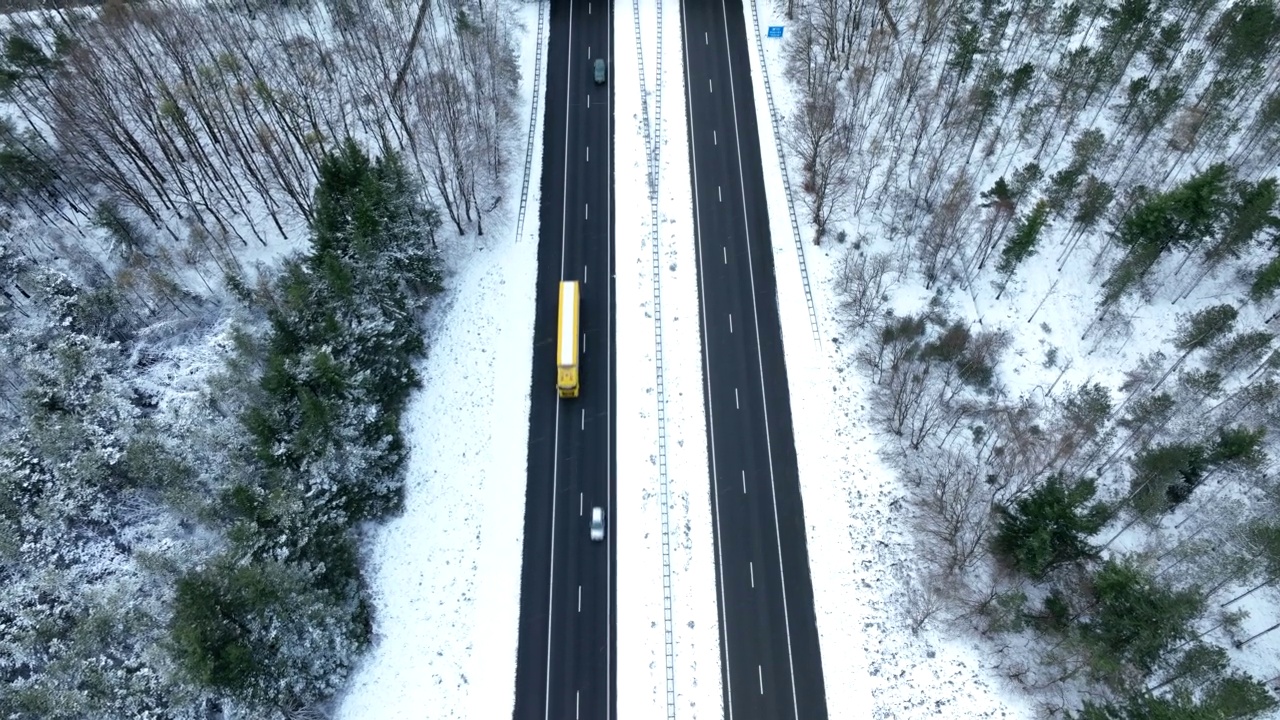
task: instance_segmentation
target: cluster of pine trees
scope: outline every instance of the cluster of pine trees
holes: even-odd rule
[[[406,449],[399,418],[418,381],[413,364],[426,351],[421,316],[442,282],[436,236],[446,222],[461,234],[482,232],[506,171],[517,74],[512,16],[501,3],[448,0],[360,5],[344,1],[182,3],[159,0],[4,16],[0,30],[0,712],[5,718],[282,718],[321,715],[370,641],[371,611],[357,556],[360,529],[399,510]],[[296,238],[306,247],[274,266],[246,259],[280,254]]]
[[[5,244],[5,282],[27,287],[34,300],[0,315],[7,372],[4,450],[0,454],[0,619],[0,712],[12,718],[201,718],[208,709],[225,708],[265,719],[322,706],[338,689],[369,640],[370,612],[357,558],[357,527],[399,509],[406,452],[398,421],[409,393],[417,384],[413,363],[425,351],[419,311],[441,285],[434,243],[440,215],[418,203],[419,192],[395,152],[371,159],[351,140],[321,160],[311,251],[288,261],[273,280],[251,289],[233,275],[228,281],[241,302],[232,359],[222,373],[197,390],[202,402],[169,406],[152,371],[180,364],[132,357],[147,329],[112,301],[113,285],[89,291],[62,273],[41,271]]]
[[[339,153],[321,160],[311,250],[305,257],[287,260],[274,286],[261,294],[238,290],[251,309],[264,315],[269,331],[242,344],[240,373],[257,381],[238,393],[230,388],[217,402],[218,409],[239,419],[246,433],[245,466],[225,475],[216,500],[203,511],[227,543],[217,554],[177,578],[170,629],[177,662],[198,683],[255,707],[301,710],[323,702],[339,688],[370,636],[370,612],[357,559],[357,527],[400,510],[406,451],[398,423],[410,391],[418,386],[414,363],[425,350],[418,309],[441,287],[432,240],[440,222],[437,212],[416,205],[414,185],[396,154],[385,154],[374,163],[349,139]]]

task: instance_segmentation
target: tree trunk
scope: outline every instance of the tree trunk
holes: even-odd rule
[[[397,72],[391,91],[391,100],[397,99],[402,89],[408,72],[412,64],[413,56],[416,50],[429,6],[430,0],[420,0],[418,11],[408,45],[405,50],[404,58]]]
[[[1220,607],[1225,607],[1234,603],[1265,587],[1270,585],[1275,582],[1277,578],[1273,577],[1268,579],[1264,582],[1233,598],[1225,602],[1220,604]]]

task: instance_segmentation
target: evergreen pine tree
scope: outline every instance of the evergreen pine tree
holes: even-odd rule
[[[1015,502],[1012,506],[997,505],[998,527],[992,544],[996,554],[1033,579],[1042,579],[1054,569],[1062,565],[1082,561],[1096,556],[1096,549],[1087,539],[1098,532],[1106,522],[1109,512],[1103,503],[1093,502],[1097,486],[1092,479],[1084,478],[1072,481],[1060,475],[1052,475],[1046,482]]]
[[[1001,259],[997,267],[997,272],[1009,277],[1021,262],[1035,253],[1040,234],[1048,223],[1049,206],[1046,200],[1040,200],[1025,219],[1018,218],[1014,234],[1010,237],[1001,253]]]

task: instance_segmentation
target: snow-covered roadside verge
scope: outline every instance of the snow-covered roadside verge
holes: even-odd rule
[[[674,663],[675,712],[680,718],[722,718],[717,608],[715,591],[696,280],[679,0],[662,0],[662,31],[658,32],[656,3],[623,1],[614,5],[614,121],[616,225],[618,514],[614,527],[618,545],[618,714],[621,719],[665,717],[667,710],[662,551],[653,298],[653,220],[649,207],[635,20],[639,5],[645,82],[652,114],[656,93],[662,93],[662,115],[654,129],[660,152],[659,243],[668,481]],[[663,55],[661,78],[656,75],[659,41]]]
[[[915,718],[942,714],[967,718],[1035,715],[1031,703],[983,666],[981,646],[971,640],[943,637],[926,628],[913,634],[908,609],[912,603],[914,563],[902,497],[906,494],[894,472],[881,462],[875,431],[863,416],[867,394],[862,378],[848,365],[851,352],[839,346],[841,331],[831,287],[840,254],[811,245],[811,231],[804,227],[803,245],[820,328],[821,346],[813,342],[800,274],[796,243],[786,210],[787,199],[776,158],[778,138],[772,125],[761,70],[766,61],[774,99],[781,122],[793,110],[795,99],[783,76],[783,41],[767,38],[767,27],[787,25],[771,4],[744,0],[755,104],[759,125],[796,445],[828,707],[830,718]],[[793,158],[787,157],[794,191],[799,174]],[[753,32],[765,37],[765,58],[760,57]],[[751,10],[757,3],[758,25]]]
[[[532,330],[534,243],[501,241],[452,278],[453,289],[437,320],[443,329],[430,345],[431,355],[420,370],[425,385],[406,408],[406,429],[411,450],[404,513],[377,531],[368,551],[367,569],[375,605],[374,646],[354,678],[337,717],[351,719],[496,717],[509,714],[513,699],[524,503],[521,490],[527,474],[525,453],[509,451],[527,444],[530,359],[527,349]]]
[[[406,408],[404,430],[410,448],[403,514],[375,531],[365,550],[365,566],[374,603],[374,644],[339,703],[337,717],[343,720],[509,717],[513,704],[527,457],[522,450],[527,444],[536,263],[543,101],[539,100],[527,218],[522,236],[515,239],[512,218],[494,219],[486,239],[461,238],[458,246],[482,248],[464,253],[451,269],[447,290],[430,317],[429,355],[419,368],[424,385]],[[536,49],[548,39],[537,35],[539,4],[520,4],[522,92],[515,166],[523,169],[524,143],[530,117]],[[509,180],[508,209],[514,214],[523,177],[518,172]]]

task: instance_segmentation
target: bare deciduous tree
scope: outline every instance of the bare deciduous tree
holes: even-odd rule
[[[926,540],[937,565],[947,575],[963,572],[985,551],[985,546],[992,529],[991,510],[994,494],[992,486],[986,482],[978,468],[968,461],[951,454],[947,454],[909,474],[920,493],[920,506],[916,521],[918,529]]]
[[[421,4],[378,2],[355,14],[339,6],[248,14],[161,0],[145,4],[108,3],[98,17],[64,12],[48,14],[50,29],[24,18],[23,31],[39,38],[55,32],[65,41],[45,49],[44,70],[22,84],[30,102],[21,104],[32,126],[52,128],[59,150],[81,178],[93,178],[87,197],[108,194],[180,245],[188,228],[215,242],[266,243],[270,237],[288,236],[309,219],[318,161],[327,148],[349,135],[402,150],[424,177],[460,232],[484,231],[483,217],[501,202],[500,180],[507,170],[509,131],[519,74],[510,17],[504,4],[426,0]]]
[[[892,257],[884,253],[871,255],[851,247],[845,253],[835,279],[835,290],[840,299],[838,310],[847,323],[850,330],[856,333],[881,314],[889,299],[888,292],[894,283],[888,278],[893,269]]]
[[[926,287],[930,287],[946,273],[954,270],[956,262],[964,253],[967,247],[965,240],[968,228],[968,221],[975,208],[973,187],[968,176],[962,171],[952,182],[946,194],[931,214],[917,244],[917,257],[926,280]]]
[[[806,97],[790,125],[789,143],[803,163],[805,201],[810,213],[810,220],[816,230],[815,243],[820,242],[834,214],[851,189],[854,147],[852,119],[850,115],[851,104],[846,93],[837,83],[823,87],[815,87],[810,95]]]

